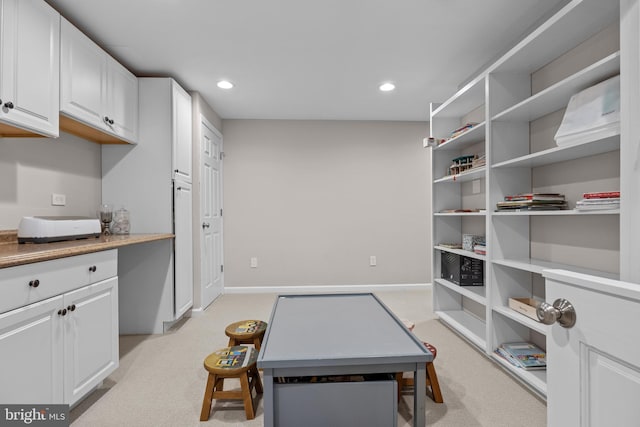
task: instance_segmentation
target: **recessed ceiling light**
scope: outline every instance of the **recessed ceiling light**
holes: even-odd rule
[[[226,80],[222,80],[217,83],[217,86],[222,89],[230,89],[234,87],[233,83],[230,82]]]
[[[395,85],[393,83],[387,82],[385,83],[384,83],[379,86],[379,90],[385,92],[391,91],[395,89]]]

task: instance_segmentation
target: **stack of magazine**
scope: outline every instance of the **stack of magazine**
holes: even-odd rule
[[[514,366],[528,370],[535,370],[546,369],[546,353],[534,344],[526,342],[515,342],[511,343],[504,343],[495,350],[495,353],[502,357]]]
[[[620,191],[607,191],[605,192],[592,192],[583,194],[583,199],[576,202],[576,210],[595,210],[620,209]]]
[[[504,201],[498,202],[497,205],[497,211],[512,211],[535,210],[552,210],[567,209],[568,205],[564,195],[557,193],[522,193],[524,194],[509,195],[504,197]]]

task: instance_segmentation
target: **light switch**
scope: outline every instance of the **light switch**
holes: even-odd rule
[[[66,202],[66,197],[64,194],[60,194],[52,193],[51,201],[51,205],[54,206],[65,206]]]
[[[251,257],[250,262],[250,267],[253,268],[257,268],[258,266],[258,261],[257,257]]]
[[[479,194],[481,191],[480,180],[478,179],[472,181],[472,193],[475,194]]]
[[[376,256],[370,256],[370,266],[376,266],[377,264],[377,260]]]

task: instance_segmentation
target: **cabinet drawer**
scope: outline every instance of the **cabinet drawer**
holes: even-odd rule
[[[117,276],[117,250],[111,250],[24,265],[10,268],[0,269],[0,313],[46,299],[107,278]]]

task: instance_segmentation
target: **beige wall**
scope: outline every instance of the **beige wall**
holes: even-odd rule
[[[427,283],[431,274],[428,248],[430,212],[428,150],[422,149],[422,140],[428,133],[428,123],[408,122],[293,121],[256,120],[224,120],[225,171],[224,176],[224,232],[225,286],[284,286],[361,284],[402,284]],[[377,267],[369,267],[369,258],[372,254],[377,257]],[[250,257],[258,257],[258,268],[250,268]]]
[[[58,139],[44,138],[0,138],[0,230],[10,230],[17,229],[21,217],[37,215],[74,215],[95,217],[101,201],[101,153],[99,145],[62,132]],[[51,206],[51,193],[66,194],[66,206],[62,207]]]

